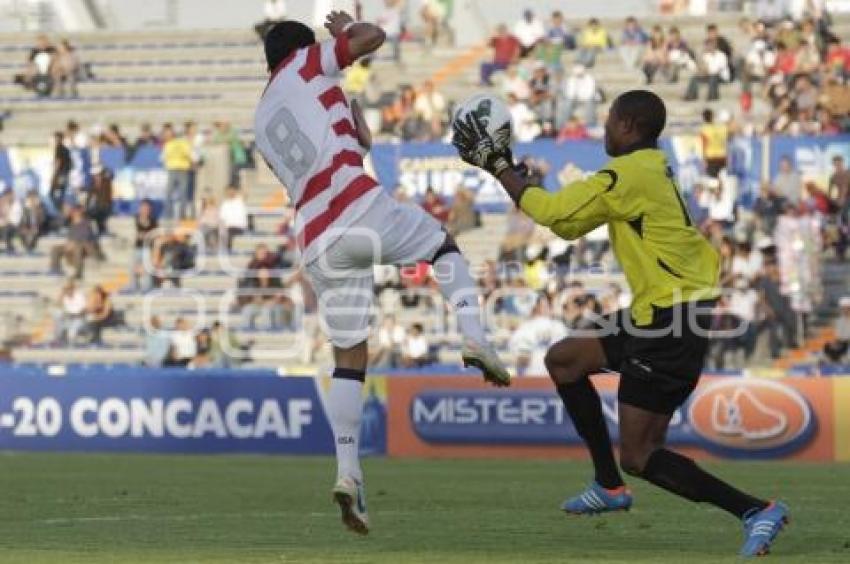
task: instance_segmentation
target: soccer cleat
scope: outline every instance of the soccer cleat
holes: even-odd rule
[[[365,535],[369,533],[369,526],[365,496],[365,489],[362,483],[351,478],[343,477],[338,480],[332,491],[334,502],[340,505],[342,521],[348,529],[360,534]]]
[[[585,491],[578,495],[568,499],[562,504],[561,509],[568,514],[579,515],[593,515],[607,512],[622,511],[628,511],[632,505],[633,499],[630,490],[624,486],[611,490],[606,489],[594,481]]]
[[[471,366],[481,370],[485,381],[489,382],[499,387],[509,386],[511,377],[509,373],[493,349],[488,346],[475,343],[471,341],[466,341],[461,354],[462,360],[465,367]]]
[[[745,542],[739,554],[744,557],[754,557],[767,555],[773,542],[778,534],[789,521],[789,509],[783,502],[772,502],[762,510],[753,509],[744,516]]]

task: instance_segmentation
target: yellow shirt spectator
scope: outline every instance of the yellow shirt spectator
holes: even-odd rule
[[[187,171],[191,170],[193,164],[192,153],[193,155],[192,147],[188,140],[184,137],[176,137],[164,143],[161,158],[164,165],[167,170]]]
[[[723,159],[727,157],[728,127],[724,124],[707,123],[702,126],[700,130],[700,135],[703,142],[703,148],[704,158],[709,159]]]
[[[591,25],[582,29],[579,39],[579,46],[585,48],[593,48],[604,49],[608,48],[609,40],[607,32],[601,25]]]
[[[348,94],[362,94],[366,89],[371,77],[371,69],[359,62],[349,68],[344,77],[343,88]]]
[[[542,290],[547,279],[547,269],[545,261],[539,259],[531,263],[527,263],[524,267],[524,278],[528,287],[536,291]]]

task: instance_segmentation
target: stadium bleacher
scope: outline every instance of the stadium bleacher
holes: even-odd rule
[[[13,116],[4,122],[3,141],[9,145],[43,145],[47,132],[60,128],[70,119],[89,126],[117,123],[131,136],[142,123],[229,121],[249,139],[254,106],[266,78],[260,44],[249,31],[213,30],[204,32],[162,31],[81,33],[68,35],[84,63],[90,64],[96,78],[81,84],[79,99],[37,98],[9,82],[0,85],[0,108],[10,110]],[[12,358],[18,362],[51,363],[67,359],[68,351],[43,344],[50,333],[45,322],[61,279],[46,272],[47,253],[58,237],[44,237],[36,254],[0,258],[0,299],[7,326],[23,321],[34,327],[35,345],[13,347]],[[132,254],[133,218],[116,216],[109,222],[112,235],[101,240],[108,262],[91,265],[86,275],[86,287],[100,284],[114,292],[114,302],[131,328],[106,330],[103,346],[74,351],[74,357],[87,362],[137,361],[141,358],[143,337],[138,329],[146,299],[143,294],[125,291]],[[226,258],[205,256],[197,272],[183,278],[183,287],[204,297],[203,311],[216,316],[226,291],[234,289],[234,274],[226,270],[228,266],[242,267],[257,244],[277,245],[281,210],[280,188],[264,169],[241,171],[247,202],[254,210],[254,231],[235,239],[235,254]],[[490,55],[485,48],[426,47],[416,42],[403,43],[404,66],[398,67],[382,53],[373,68],[382,91],[393,91],[403,84],[418,84],[433,78],[448,100],[459,100],[482,89],[478,84],[478,63]],[[737,105],[738,84],[722,88],[719,102],[689,103],[681,100],[685,84],[654,84],[650,87],[666,100],[670,116],[669,132],[692,131],[704,107],[727,108]],[[459,242],[475,263],[496,258],[497,250],[492,241],[501,239],[506,228],[504,215],[486,214],[483,226],[462,235]],[[642,85],[640,71],[625,71],[615,50],[600,54],[593,73],[610,94]],[[825,301],[814,321],[816,326],[828,326],[838,297],[847,293],[848,270],[842,262],[828,264]],[[28,34],[4,34],[0,39],[0,68],[10,74],[19,70],[33,37]],[[699,45],[705,33],[705,18],[669,17],[641,21],[646,29],[655,23],[678,26],[690,44]],[[165,293],[157,296],[156,303],[172,320],[177,314],[192,317],[197,305],[191,295]],[[722,13],[712,19],[734,43],[739,33],[738,15]],[[274,342],[282,336],[253,333],[238,328],[239,338],[261,344]],[[850,17],[837,15],[832,27],[839,36],[850,36]],[[404,322],[429,321],[426,311],[405,312]],[[621,20],[602,21],[614,35],[620,30]],[[283,361],[269,355],[255,364],[269,366]],[[598,281],[598,286],[623,279],[614,274]],[[238,324],[237,314],[224,317],[232,324]],[[756,105],[755,111],[763,116],[768,108]],[[448,348],[442,360],[454,359]],[[316,360],[327,361],[327,350]]]
[[[250,129],[254,105],[266,76],[260,44],[249,31],[209,30],[200,39],[196,32],[175,31],[111,32],[68,34],[83,61],[92,65],[96,80],[80,85],[81,97],[77,100],[36,99],[21,92],[19,87],[10,82],[0,85],[0,108],[12,110],[14,117],[6,122],[4,137],[6,143],[44,143],[45,133],[72,118],[83,124],[118,123],[132,131],[143,122],[181,122],[189,119],[204,123],[226,118],[241,129]],[[382,89],[392,91],[402,84],[419,84],[435,76],[447,99],[458,100],[482,89],[478,86],[478,61],[489,56],[487,49],[475,48],[472,64],[457,65],[471,50],[440,45],[428,50],[419,43],[403,43],[403,60],[414,61],[399,70],[384,56],[377,61],[374,68]],[[641,85],[642,77],[639,71],[626,72],[616,51],[601,53],[593,73],[608,92],[618,92]],[[705,105],[681,102],[684,85],[660,83],[650,87],[668,101],[672,131],[699,123],[699,115]],[[4,34],[0,39],[0,68],[10,72],[20,69],[33,39],[32,34]],[[642,21],[646,30],[655,23],[678,26],[689,44],[700,45],[705,33],[705,18],[676,17]],[[740,33],[737,14],[721,13],[712,18],[733,43]],[[850,17],[837,15],[833,24],[834,32],[842,37],[850,36]],[[711,105],[720,107],[734,105],[737,96],[735,88],[721,88],[721,100]],[[603,20],[603,25],[616,35],[621,25],[621,20]]]

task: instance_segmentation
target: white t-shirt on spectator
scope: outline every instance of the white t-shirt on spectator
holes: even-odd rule
[[[841,340],[850,340],[850,317],[842,315],[836,320],[835,325],[835,335],[836,339]]]
[[[730,313],[748,322],[754,321],[756,308],[758,301],[758,294],[754,289],[739,290],[735,289],[730,295],[728,309]]]
[[[404,355],[412,359],[418,360],[426,358],[428,353],[429,347],[428,342],[424,335],[414,336],[407,336],[407,339],[404,345]]]
[[[733,275],[743,275],[747,280],[752,281],[758,275],[762,268],[762,257],[761,253],[757,251],[753,251],[746,257],[739,255],[735,255],[732,260],[731,271]]]
[[[534,140],[541,132],[541,128],[537,121],[537,117],[533,111],[523,102],[519,102],[510,106],[509,109],[511,115],[512,127],[514,135],[518,142],[529,142]]]
[[[173,331],[171,337],[171,343],[174,349],[175,357],[178,359],[184,359],[193,358],[197,352],[197,345],[193,331]]]
[[[219,214],[222,224],[225,228],[232,228],[247,229],[248,223],[247,210],[244,201],[240,196],[235,198],[227,198],[222,202],[219,210]]]
[[[730,79],[728,60],[726,54],[716,49],[714,52],[707,52],[703,53],[702,58],[706,73],[711,76],[719,76],[721,80],[726,81]]]
[[[721,188],[718,194],[711,191],[712,197],[709,201],[708,209],[710,218],[715,221],[733,222],[735,219],[734,214],[738,188],[738,183],[737,178],[722,171],[719,176]]]
[[[444,97],[438,92],[433,92],[429,94],[423,92],[418,95],[414,104],[415,113],[420,116],[423,120],[429,121],[433,120],[435,116],[440,116],[445,112],[446,104]]]
[[[597,88],[595,78],[591,75],[586,73],[578,76],[573,75],[566,78],[564,84],[564,94],[566,99],[581,102],[587,102],[591,101],[595,98]]]
[[[72,294],[64,296],[62,300],[62,306],[64,314],[71,316],[78,316],[84,313],[86,306],[86,298],[82,290],[76,289]]]
[[[756,39],[750,46],[745,58],[746,65],[751,75],[759,77],[764,77],[775,64],[776,60],[776,52],[768,46],[768,45],[763,39]]]
[[[399,349],[403,346],[406,336],[405,328],[399,325],[395,325],[391,328],[381,327],[378,332],[378,343],[381,348]]]
[[[51,63],[54,56],[49,53],[45,52],[41,52],[35,56],[33,62],[39,74],[48,74],[50,69]]]
[[[523,18],[514,25],[513,33],[519,41],[522,46],[527,48],[532,46],[544,36],[546,32],[543,24],[539,18],[533,18],[529,23]]]
[[[14,226],[18,226],[22,220],[23,214],[23,207],[21,202],[19,198],[13,197],[12,203],[9,208],[8,217],[8,224]]]
[[[567,328],[562,321],[548,317],[539,316],[528,320],[519,325],[510,338],[510,349],[515,354],[529,357],[529,363],[525,370],[525,375],[532,376],[544,376],[548,374],[544,361],[545,355],[551,345],[567,336]]]

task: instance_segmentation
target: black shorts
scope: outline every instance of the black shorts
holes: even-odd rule
[[[706,167],[705,169],[707,175],[713,178],[717,178],[721,170],[726,167],[727,163],[726,157],[722,157],[720,158],[716,158],[706,159],[705,163]]]
[[[672,414],[688,397],[697,385],[702,370],[709,341],[708,337],[715,300],[704,300],[693,302],[686,302],[667,308],[654,308],[652,323],[638,327],[632,322],[629,310],[625,309],[603,317],[598,326],[605,331],[600,338],[607,361],[607,368],[621,373],[618,397],[620,402],[657,413]]]

